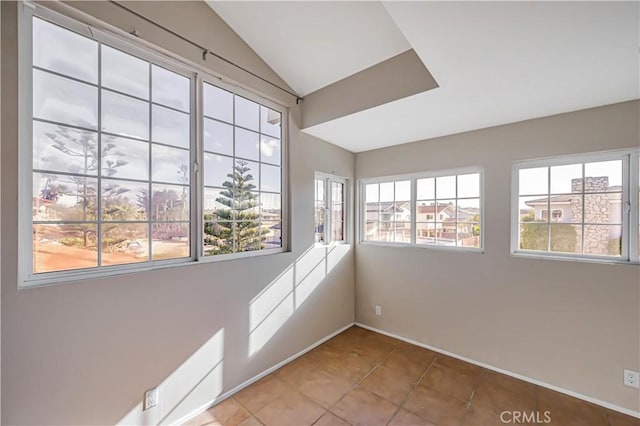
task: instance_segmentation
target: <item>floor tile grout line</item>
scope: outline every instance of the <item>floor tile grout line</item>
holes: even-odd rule
[[[420,383],[424,377],[428,372],[439,357],[440,356],[436,355],[433,360],[432,360],[418,379],[412,386],[410,391],[403,400],[397,407],[398,407],[387,423],[388,426],[389,424],[401,409],[404,409],[409,412],[421,418],[423,417],[416,414],[410,411],[403,407],[404,405],[413,394],[416,388]]]
[[[391,355],[397,348],[396,345],[387,355],[383,360],[378,362],[360,379],[343,395],[326,410],[332,414],[350,424],[346,419],[344,419],[331,410],[334,407],[345,398],[348,394],[354,390],[368,377],[380,366],[384,364]],[[344,353],[353,353],[350,351],[344,351]],[[362,356],[356,353],[355,353],[357,356]],[[374,393],[376,396],[380,396]]]
[[[249,413],[251,417],[255,418],[257,421],[263,425],[264,425],[264,423],[258,419],[256,415],[245,406],[238,400],[233,396],[229,397],[234,400],[237,404],[247,412]]]

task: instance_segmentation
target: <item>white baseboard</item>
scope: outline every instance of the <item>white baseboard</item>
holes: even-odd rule
[[[177,425],[185,423],[188,420],[200,414],[215,405],[225,400],[241,390],[266,376],[315,348],[335,336],[341,333],[355,324],[353,323],[349,323],[331,334],[317,341],[304,349],[273,366],[224,393],[213,399],[209,402],[198,408],[174,422],[172,425]]]
[[[409,339],[405,337],[357,322],[355,322],[355,325],[393,338],[449,356],[505,375],[509,376],[537,385],[583,400],[633,417],[640,418],[640,412],[638,412],[622,407],[585,395],[531,378],[523,375],[499,368],[491,365],[476,361],[442,349]]]

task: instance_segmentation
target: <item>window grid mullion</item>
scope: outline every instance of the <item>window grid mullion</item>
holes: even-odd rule
[[[153,153],[154,145],[152,142],[153,138],[152,129],[152,124],[153,120],[152,116],[153,112],[152,108],[153,94],[152,95],[153,89],[152,67],[150,63],[148,65],[149,87],[149,101],[148,108],[149,112],[148,117],[148,153],[149,158],[148,161],[148,190],[147,203],[148,215],[147,219],[148,237],[147,243],[148,247],[148,252],[147,261],[151,262],[153,259],[153,210],[152,206],[153,192]]]
[[[98,93],[97,102],[97,129],[98,133],[97,138],[97,155],[98,159],[96,164],[97,170],[96,174],[97,178],[96,210],[97,232],[96,238],[97,244],[97,266],[98,268],[102,267],[102,183],[102,136],[101,132],[102,126],[102,91],[101,87],[102,81],[102,43],[99,42],[97,47],[98,49],[97,61],[98,59],[97,78],[98,84],[97,89]]]

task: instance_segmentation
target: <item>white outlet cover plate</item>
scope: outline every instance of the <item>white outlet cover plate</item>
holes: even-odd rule
[[[158,402],[158,387],[147,390],[144,395],[143,407],[143,411],[145,411],[156,406],[157,406]]]
[[[625,368],[624,373],[624,384],[631,387],[638,388],[640,387],[640,373],[632,370],[626,370]]]

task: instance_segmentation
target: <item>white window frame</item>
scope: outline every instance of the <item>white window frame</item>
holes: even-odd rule
[[[18,187],[19,195],[18,288],[27,288],[151,270],[213,262],[285,252],[289,251],[288,170],[288,109],[232,82],[222,81],[223,77],[214,75],[211,71],[181,58],[134,36],[126,34],[90,17],[72,17],[31,2],[21,2],[18,6],[19,116],[19,164]],[[33,183],[32,170],[33,157],[32,136],[32,19],[35,16],[177,73],[189,78],[191,82],[190,89],[191,100],[190,111],[190,161],[191,165],[189,190],[190,196],[190,257],[164,260],[150,260],[139,263],[40,273],[33,273],[32,206],[31,196]],[[210,256],[203,256],[203,175],[201,166],[204,154],[203,141],[203,116],[202,93],[205,81],[277,111],[281,113],[281,198],[282,212],[281,247],[249,252]]]
[[[399,247],[407,247],[431,250],[437,250],[461,252],[484,253],[484,224],[485,220],[484,205],[484,168],[477,166],[468,167],[397,175],[379,177],[363,178],[359,180],[357,199],[358,205],[358,243],[364,245]],[[471,247],[449,246],[430,244],[416,244],[417,200],[417,179],[432,178],[479,173],[479,197],[480,223],[480,243],[479,247]],[[411,239],[409,243],[366,240],[364,239],[366,222],[365,217],[365,189],[367,184],[384,183],[400,181],[406,181],[411,180]]]
[[[199,113],[197,114],[199,135],[204,135],[203,87],[205,83],[218,87],[255,102],[276,111],[281,114],[281,205],[281,247],[260,250],[219,255],[204,256],[204,244],[199,243],[197,248],[198,260],[202,262],[213,262],[280,253],[288,251],[289,236],[288,231],[288,157],[288,146],[287,142],[288,129],[287,110],[280,105],[266,99],[260,98],[248,90],[222,81],[218,78],[209,74],[201,74],[198,78]],[[204,140],[202,136],[198,140],[197,158],[198,169],[202,172],[198,173],[197,196],[199,201],[197,213],[198,231],[198,242],[203,241],[204,225],[203,212],[204,188],[204,148]],[[261,161],[255,161],[262,165]],[[234,164],[236,158],[234,154]]]
[[[511,216],[511,255],[517,257],[533,258],[604,263],[627,264],[639,264],[637,237],[631,238],[638,235],[638,159],[640,155],[640,149],[623,149],[598,152],[575,154],[517,161],[512,166]],[[616,257],[601,255],[549,252],[529,250],[520,250],[519,245],[519,196],[519,170],[524,169],[542,167],[549,167],[572,164],[606,161],[622,160],[622,223],[621,227],[622,249],[620,257]],[[548,186],[552,185],[549,179]]]
[[[314,194],[315,192],[315,180],[322,180],[324,183],[324,205],[324,221],[323,226],[324,242],[320,242],[314,243],[318,246],[324,246],[334,244],[348,244],[349,240],[350,192],[347,178],[335,176],[327,173],[315,172],[314,181]],[[343,240],[331,240],[331,231],[332,221],[331,214],[332,198],[331,183],[338,183],[343,185]],[[314,197],[314,225],[315,223],[315,195]]]

